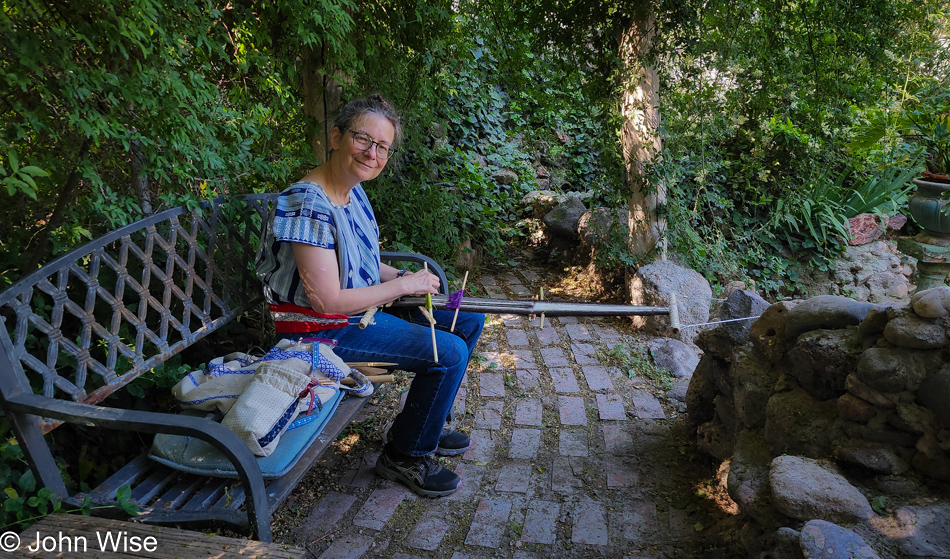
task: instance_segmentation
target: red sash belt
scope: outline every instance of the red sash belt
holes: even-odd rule
[[[276,305],[269,305],[277,333],[302,333],[341,328],[349,325],[349,319],[346,315],[338,314],[320,314],[309,308],[288,303]]]

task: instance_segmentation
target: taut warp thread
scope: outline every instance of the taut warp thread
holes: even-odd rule
[[[539,315],[543,313],[547,316],[643,316],[670,315],[670,307],[659,307],[590,303],[561,302],[551,301],[490,299],[461,296],[461,292],[455,292],[460,294],[457,308],[463,311],[492,314]],[[454,310],[452,298],[455,294],[447,295],[435,295],[431,297],[433,308]],[[425,304],[425,299],[421,297],[412,297],[398,300],[393,303],[392,307],[417,307]]]

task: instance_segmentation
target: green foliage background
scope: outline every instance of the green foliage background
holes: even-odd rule
[[[917,86],[950,92],[947,41],[947,8],[944,3],[874,0],[867,2],[712,2],[702,10],[677,10],[675,18],[665,17],[656,62],[661,75],[664,152],[653,170],[653,179],[669,187],[668,215],[674,249],[710,279],[736,279],[736,270],[757,281],[759,288],[770,293],[794,293],[798,264],[824,269],[847,237],[846,219],[863,212],[896,213],[904,209],[909,180],[920,168],[921,146],[893,141],[853,149],[852,142],[870,125],[869,116],[901,104]]]
[[[663,151],[650,170],[648,180],[667,189],[666,215],[673,251],[714,282],[754,278],[762,292],[794,293],[799,266],[828,267],[846,234],[845,219],[862,212],[900,212],[907,195],[907,181],[933,153],[927,153],[926,133],[908,134],[908,122],[919,128],[928,107],[950,95],[947,5],[939,0],[714,1],[676,0],[382,0],[365,4],[346,0],[219,1],[215,0],[76,0],[54,3],[8,0],[0,13],[0,241],[0,289],[49,259],[149,212],[218,195],[282,190],[315,160],[308,140],[325,126],[304,110],[305,85],[318,69],[342,83],[344,99],[379,91],[403,112],[406,139],[384,175],[366,186],[379,216],[385,249],[420,251],[450,265],[466,241],[487,252],[489,263],[504,262],[505,248],[528,232],[519,200],[537,185],[537,168],[544,166],[556,191],[593,191],[592,205],[624,208],[629,194],[619,139],[621,93],[639,78],[617,56],[623,33],[649,13],[656,39],[647,61],[659,71]],[[6,488],[4,523],[56,508],[48,492],[36,487],[18,448],[9,441],[0,445],[0,484]],[[133,399],[154,388],[165,390],[184,365],[176,363],[128,390]],[[619,233],[600,262],[620,269],[633,264]],[[94,483],[107,466],[87,457],[77,483]],[[134,185],[144,178],[148,197]]]
[[[663,153],[651,170],[650,181],[667,189],[669,234],[675,251],[715,282],[746,275],[770,292],[793,291],[795,261],[823,267],[842,243],[846,218],[864,211],[896,212],[905,199],[906,169],[916,169],[922,153],[918,143],[897,140],[896,125],[877,142],[852,142],[922,88],[947,93],[946,7],[937,1],[715,2],[548,0],[537,2],[391,0],[362,4],[339,0],[244,3],[160,1],[42,3],[20,0],[6,2],[0,19],[3,129],[0,138],[0,195],[6,198],[0,223],[0,286],[9,284],[26,271],[96,235],[141,217],[149,201],[153,210],[219,194],[281,190],[314,161],[307,139],[324,125],[303,111],[305,74],[319,58],[322,70],[343,83],[343,99],[379,90],[403,111],[407,139],[385,175],[367,186],[378,212],[387,249],[417,249],[450,264],[466,240],[501,261],[505,245],[526,233],[518,201],[536,186],[535,169],[546,167],[557,190],[594,190],[592,205],[625,207],[627,192],[618,136],[620,92],[635,78],[617,58],[621,33],[646,13],[654,14],[656,40],[648,61],[660,72]],[[616,239],[614,264],[627,265],[622,239]],[[139,175],[147,180],[149,200],[132,186]]]

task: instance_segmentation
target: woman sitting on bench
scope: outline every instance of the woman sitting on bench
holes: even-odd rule
[[[394,420],[375,470],[386,479],[401,481],[418,494],[433,497],[447,495],[459,488],[460,477],[431,458],[431,454],[456,455],[470,447],[470,438],[447,427],[452,406],[486,318],[481,314],[460,312],[453,333],[447,332],[454,313],[435,309],[438,362],[434,358],[429,321],[417,310],[405,319],[380,311],[375,316],[375,325],[362,330],[356,326],[364,312],[402,297],[439,293],[440,279],[427,271],[408,272],[380,263],[379,232],[372,208],[360,183],[377,178],[392,155],[401,133],[399,118],[391,105],[378,95],[352,101],[338,115],[330,132],[331,153],[328,160],[281,193],[265,233],[257,263],[257,273],[274,316],[279,337],[297,339],[316,335],[336,341],[334,352],[346,362],[384,361],[398,363],[401,369],[415,373],[403,410]]]

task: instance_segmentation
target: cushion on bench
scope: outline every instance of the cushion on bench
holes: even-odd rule
[[[149,454],[150,458],[164,465],[180,471],[213,477],[239,478],[232,463],[218,450],[208,443],[196,438],[177,435],[157,434]],[[309,415],[301,416],[294,420],[283,434],[276,449],[269,456],[257,458],[264,480],[271,480],[281,477],[291,469],[319,435],[336,410],[345,393],[338,390],[323,406],[319,412],[315,409]],[[206,412],[186,411],[190,415],[204,416]]]

